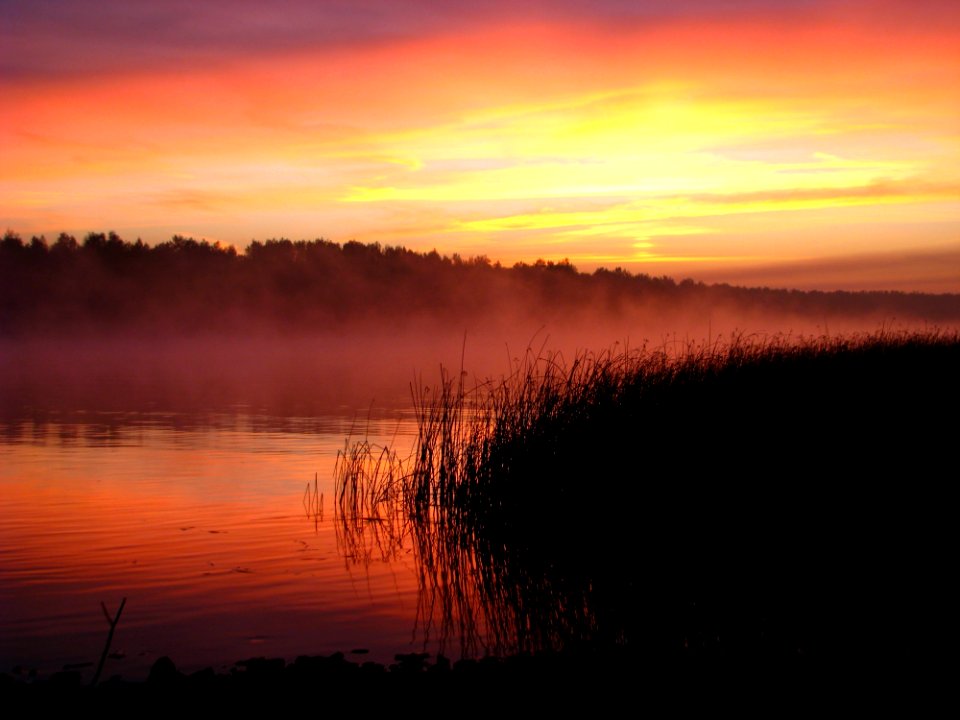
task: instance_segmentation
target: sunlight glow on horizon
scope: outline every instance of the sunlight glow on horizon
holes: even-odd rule
[[[815,263],[855,257],[929,259],[929,280],[874,274],[875,286],[960,292],[960,272],[944,275],[939,252],[955,257],[960,249],[960,57],[956,22],[909,25],[837,14],[780,17],[774,9],[718,21],[680,17],[620,26],[563,17],[499,23],[497,19],[397,39],[224,56],[219,63],[183,68],[134,67],[57,79],[0,79],[6,100],[0,112],[0,222],[23,235],[112,230],[156,243],[178,232],[238,245],[271,237],[350,239],[513,261],[545,259],[679,275],[711,269],[704,277],[722,281],[725,272],[812,262],[807,286],[817,286]],[[870,287],[872,261],[849,266],[849,287]],[[824,274],[824,285],[843,287],[845,280]]]

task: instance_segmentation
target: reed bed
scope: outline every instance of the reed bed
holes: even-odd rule
[[[823,602],[828,593],[878,608],[877,576],[916,579],[916,569],[883,553],[930,550],[939,526],[922,521],[940,486],[931,481],[933,454],[954,444],[957,430],[935,420],[937,403],[959,401],[960,335],[933,331],[829,337],[746,337],[579,354],[568,361],[560,354],[529,350],[500,381],[468,381],[468,374],[443,372],[436,386],[413,385],[412,394],[420,434],[409,458],[362,442],[346,446],[337,463],[337,515],[354,553],[361,537],[385,554],[411,541],[422,574],[418,629],[425,642],[457,638],[467,655],[561,648],[581,642],[640,645],[654,654],[709,647],[725,637],[724,650],[775,646],[786,652],[821,652],[826,628],[836,631],[837,605]],[[889,491],[877,482],[880,474],[911,479]],[[871,537],[871,552],[863,552],[862,537]]]
[[[350,443],[348,439],[343,450],[338,452],[335,468],[336,483],[335,487],[336,527],[338,546],[342,555],[355,561],[366,562],[377,559],[386,560],[395,556],[410,528],[405,515],[407,504],[404,498],[406,489],[405,476],[405,461],[388,447],[371,444],[367,440]]]

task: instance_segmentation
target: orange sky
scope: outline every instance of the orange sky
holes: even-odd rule
[[[284,0],[266,7],[253,2],[163,3],[81,0],[53,3],[44,0],[23,8],[1,3],[0,94],[0,223],[24,235],[116,230],[123,238],[159,242],[177,232],[243,246],[270,237],[352,239],[503,260],[569,259],[582,269],[621,266],[635,271],[725,281],[805,287],[890,288],[960,292],[960,4],[949,2],[851,2],[747,0],[716,5],[701,0],[655,3],[562,0],[552,3],[445,4],[441,10],[418,0],[312,3]]]

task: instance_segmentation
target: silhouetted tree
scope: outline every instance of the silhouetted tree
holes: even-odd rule
[[[87,234],[82,243],[62,232],[50,248],[42,235],[27,242],[11,229],[0,240],[0,333],[95,327],[105,329],[237,330],[254,324],[297,331],[385,318],[427,318],[460,324],[471,319],[524,312],[539,322],[587,311],[619,315],[641,307],[658,314],[680,309],[705,315],[717,307],[750,308],[822,319],[834,314],[925,319],[936,322],[960,319],[960,296],[886,292],[834,293],[713,285],[601,268],[590,274],[580,273],[568,259],[501,266],[486,257],[443,256],[435,250],[421,254],[404,247],[350,241],[342,245],[321,238],[311,241],[280,238],[251,242],[241,254],[232,247],[178,234],[156,246],[125,241],[115,232]]]

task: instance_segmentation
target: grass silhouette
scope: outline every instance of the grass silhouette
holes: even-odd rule
[[[458,640],[466,656],[583,647],[629,648],[642,657],[806,658],[826,662],[917,662],[928,655],[946,615],[938,610],[948,561],[948,467],[956,442],[955,408],[960,397],[960,336],[932,331],[810,338],[735,336],[728,341],[580,354],[572,359],[532,349],[499,381],[468,381],[467,373],[443,374],[435,387],[412,386],[420,436],[409,458],[361,442],[347,447],[337,463],[337,514],[354,543],[372,530],[381,551],[411,542],[419,560],[422,592],[417,626],[425,642]]]

